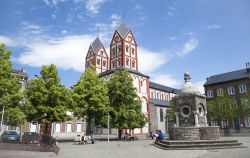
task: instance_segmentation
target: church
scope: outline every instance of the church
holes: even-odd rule
[[[136,89],[138,96],[141,100],[142,104],[142,111],[148,119],[148,123],[142,128],[134,129],[133,128],[132,133],[138,135],[145,135],[151,132],[155,132],[158,128],[164,133],[166,133],[168,128],[167,120],[165,118],[165,113],[170,100],[178,93],[177,89],[156,83],[150,81],[150,77],[144,74],[139,71],[138,55],[137,44],[134,36],[131,30],[126,25],[123,21],[116,29],[111,40],[110,47],[110,53],[106,52],[105,48],[98,36],[96,38],[90,45],[85,59],[85,69],[93,66],[99,76],[107,81],[110,77],[114,71],[124,70],[124,69],[128,71],[133,80],[133,84]],[[51,135],[58,140],[72,140],[77,134],[86,134],[86,123],[85,119],[75,119],[69,121],[63,122],[56,122],[51,124]],[[105,128],[94,127],[94,134],[96,139],[106,137],[107,133],[113,138],[117,137],[118,131],[117,129],[111,129],[109,130]],[[29,123],[22,126],[22,132],[40,132],[42,127],[41,128],[39,124]]]
[[[108,81],[114,71],[124,70],[128,71],[133,80],[133,84],[137,91],[138,96],[141,100],[142,104],[142,111],[147,117],[149,122],[144,127],[140,129],[136,129],[132,130],[132,134],[146,134],[150,132],[155,132],[155,130],[160,129],[165,133],[166,131],[166,125],[165,114],[166,108],[168,104],[172,97],[176,94],[178,90],[176,89],[152,82],[150,82],[150,77],[140,72],[138,68],[138,56],[137,43],[133,34],[130,28],[128,28],[124,22],[121,22],[119,26],[116,29],[111,40],[110,45],[110,53],[106,52],[105,47],[98,36],[96,38],[89,47],[85,60],[85,69],[87,68],[94,67],[99,76]]]

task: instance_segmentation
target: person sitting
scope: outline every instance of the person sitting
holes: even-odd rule
[[[86,144],[86,139],[84,135],[83,137],[82,135],[80,144]]]
[[[164,136],[163,138],[163,134],[160,129],[159,131],[158,129],[158,135],[156,139],[156,140],[160,141],[163,140]]]

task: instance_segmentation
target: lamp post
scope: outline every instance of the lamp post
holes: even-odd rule
[[[109,136],[110,138],[109,133],[110,132],[109,125],[109,105],[108,108],[108,143],[109,141]]]
[[[2,112],[1,121],[1,132],[0,133],[2,133],[3,129],[3,124],[4,110],[6,105],[5,101],[4,103]]]

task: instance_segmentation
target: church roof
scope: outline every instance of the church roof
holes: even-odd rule
[[[176,94],[180,91],[179,90],[174,88],[168,87],[157,83],[151,82],[149,82],[149,88],[156,89],[158,90],[170,92]]]
[[[220,83],[225,82],[236,80],[247,78],[249,77],[249,74],[248,74],[246,69],[240,69],[242,70],[233,71],[225,73],[212,76],[209,77],[204,85],[205,86],[216,84]]]
[[[168,101],[156,99],[150,98],[150,103],[155,105],[156,106],[166,107],[170,104],[169,103]]]
[[[138,71],[131,69],[126,68],[124,67],[120,67],[122,68],[118,68],[110,70],[100,73],[101,78],[102,76],[106,76],[107,75],[115,72],[116,71],[122,70],[126,70],[131,73],[134,74],[149,78],[151,78],[149,76],[145,75]]]
[[[92,49],[93,49],[94,53],[96,53],[98,49],[102,46],[102,44],[99,38],[100,37],[96,37],[96,38],[91,45]]]
[[[117,29],[116,29],[122,38],[128,33],[130,29],[128,28],[124,22],[121,22],[121,23]]]

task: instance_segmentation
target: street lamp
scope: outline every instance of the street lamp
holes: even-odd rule
[[[110,133],[109,126],[109,105],[108,108],[108,143],[109,141],[109,131]]]
[[[4,110],[6,105],[5,101],[4,103],[2,112],[1,121],[1,132],[0,133],[2,133],[3,129],[3,124]]]

